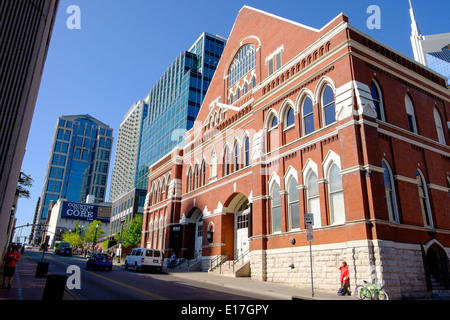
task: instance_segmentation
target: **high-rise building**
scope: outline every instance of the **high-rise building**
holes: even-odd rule
[[[48,162],[38,213],[40,223],[45,222],[51,201],[55,202],[60,198],[75,202],[85,202],[88,195],[93,195],[95,204],[104,202],[112,147],[113,143],[112,128],[89,115],[59,116],[55,129]],[[39,234],[35,234],[34,239],[39,238]]]
[[[31,0],[27,1],[4,0],[0,2],[0,97],[0,255],[3,255],[9,240],[7,236],[11,231],[14,212],[17,202],[16,190],[24,155],[41,79],[57,11],[60,0]]]
[[[184,133],[192,127],[209,86],[226,43],[226,38],[203,33],[188,50],[181,53],[151,90],[144,100],[149,106],[147,115],[143,122],[136,177],[136,188],[147,189],[149,167],[176,146],[184,144]]]
[[[110,234],[119,233],[125,220],[130,221],[138,212],[143,213],[142,205],[146,197],[149,167],[174,147],[183,144],[185,132],[192,127],[201,104],[211,81],[226,42],[224,38],[206,33],[202,33],[192,46],[187,51],[183,51],[171,65],[143,100],[135,103],[126,114],[119,128],[109,200],[112,204],[112,213]]]
[[[417,23],[411,1],[409,1],[410,6],[411,26],[411,41],[415,60],[435,71],[436,71],[448,78],[447,85],[450,85],[450,33],[446,33],[429,35],[424,35],[421,33]]]
[[[131,190],[135,188],[136,171],[141,133],[142,123],[143,119],[148,115],[148,104],[142,100],[138,102],[134,103],[124,117],[119,129],[116,147],[113,171],[112,173],[111,186],[109,197],[109,201],[113,202],[122,195],[126,194]]]

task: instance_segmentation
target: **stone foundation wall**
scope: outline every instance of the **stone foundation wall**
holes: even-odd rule
[[[339,278],[340,274],[339,268],[342,261],[346,261],[350,270],[350,284],[352,292],[357,284],[362,284],[364,280],[373,281],[384,284],[385,290],[388,294],[390,299],[417,298],[424,298],[429,297],[426,286],[424,267],[421,252],[419,245],[401,244],[388,241],[357,241],[353,242],[312,246],[313,274],[314,288],[318,290],[336,292],[340,286]],[[269,281],[307,288],[311,288],[311,274],[309,246],[305,247],[297,247],[269,250],[251,251],[251,276],[253,280]]]

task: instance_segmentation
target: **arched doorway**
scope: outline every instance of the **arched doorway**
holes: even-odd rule
[[[446,253],[442,247],[436,243],[433,243],[428,249],[426,253],[428,269],[430,274],[439,284],[443,286],[447,289],[450,289],[450,278],[449,263],[449,259]]]
[[[250,206],[248,198],[244,195],[240,193],[238,193],[231,196],[226,207],[227,215],[232,215],[233,230],[233,236],[227,237],[228,239],[233,241],[233,244],[228,244],[229,249],[233,248],[233,256],[235,260],[239,258],[249,251],[249,243],[250,211]],[[248,258],[248,254],[243,257],[245,262]],[[231,230],[227,231],[230,232]]]
[[[194,257],[198,257],[202,255],[203,235],[203,214],[201,210],[197,208],[196,207],[190,218],[191,223],[195,225],[194,230]]]

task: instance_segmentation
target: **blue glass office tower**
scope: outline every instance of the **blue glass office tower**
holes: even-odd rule
[[[192,46],[189,50],[181,53],[151,90],[145,100],[149,106],[147,116],[144,120],[141,132],[141,143],[139,149],[138,163],[136,175],[136,188],[147,189],[148,168],[154,163],[177,146],[184,145],[184,132],[192,128],[226,43],[226,39],[206,33],[203,33]]]
[[[442,48],[442,51],[434,52],[430,52],[426,54],[428,65],[430,68],[438,72],[446,77],[447,77],[447,85],[450,85],[450,44],[446,47]],[[450,38],[448,41],[450,42]]]
[[[73,202],[85,202],[87,195],[95,195],[95,202],[104,202],[112,146],[113,142],[112,129],[107,125],[88,115],[75,115],[58,117],[51,148],[38,213],[41,222],[45,222],[51,201],[56,202],[60,197]]]

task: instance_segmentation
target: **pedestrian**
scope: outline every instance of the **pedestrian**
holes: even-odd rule
[[[176,256],[175,252],[173,252],[173,254],[170,260],[170,264],[169,267],[172,268],[175,266]]]
[[[19,261],[20,257],[20,255],[18,251],[17,252],[17,248],[15,245],[11,247],[11,250],[6,253],[3,259],[5,264],[4,265],[4,272],[3,276],[2,287],[4,287],[6,283],[5,282],[7,276],[8,278],[8,283],[7,288],[11,288],[11,285],[15,271],[17,261]]]
[[[342,291],[342,295],[349,294],[347,295],[351,295],[349,288],[350,288],[349,277],[349,269],[347,264],[346,261],[343,261],[339,269],[340,271],[340,279]]]

